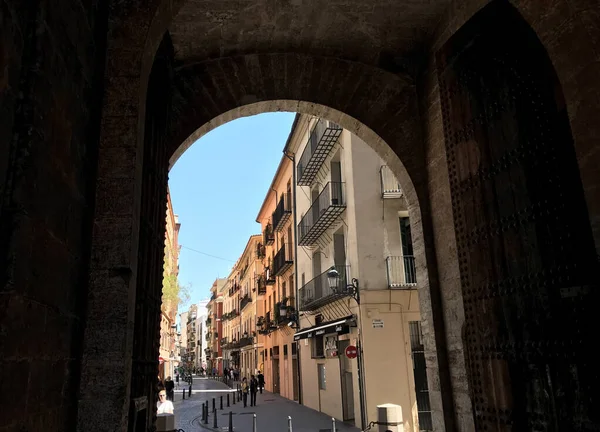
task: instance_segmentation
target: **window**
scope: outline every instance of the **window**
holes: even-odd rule
[[[283,355],[286,356],[288,355],[288,346],[287,344],[283,346]]]
[[[324,340],[323,335],[320,335],[313,338],[313,348],[312,357],[315,358],[323,358],[324,356]]]
[[[287,297],[286,284],[286,282],[284,281],[281,286],[282,286],[282,298],[283,298]]]
[[[319,389],[322,390],[326,390],[326,379],[325,368],[325,364],[319,364],[317,365],[318,371]]]

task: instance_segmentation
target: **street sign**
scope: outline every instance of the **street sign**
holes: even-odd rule
[[[347,346],[345,350],[345,354],[349,359],[353,359],[357,357],[357,353],[358,353],[356,346],[350,345],[348,346]]]

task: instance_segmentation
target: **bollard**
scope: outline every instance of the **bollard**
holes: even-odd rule
[[[253,414],[253,432],[257,432],[257,415],[255,414]]]
[[[288,432],[292,432],[292,420],[291,416],[288,416]]]
[[[185,400],[185,393],[186,393],[185,389],[183,389],[183,400]]]
[[[204,424],[208,424],[208,422],[209,418],[208,420],[209,415],[208,410],[208,401],[206,401],[206,405],[205,403],[204,407],[206,414]]]
[[[230,431],[230,432],[234,430],[233,428],[233,424],[232,411],[230,411],[229,414],[229,420],[228,427],[228,431]]]
[[[335,418],[332,417],[332,432],[336,432],[336,425]]]
[[[233,403],[235,406],[236,402],[236,393],[234,393],[232,395]]]
[[[218,418],[217,413],[215,408],[213,411],[214,417],[213,422],[213,426],[215,429],[218,428],[218,424],[217,421],[218,423],[217,416]]]
[[[192,387],[190,384],[189,389],[188,398],[192,397],[191,396],[192,391]]]
[[[214,412],[216,408],[214,407],[216,406],[215,403],[215,398],[212,398],[212,409]]]
[[[223,410],[223,397],[224,396],[220,395],[220,410]]]
[[[202,407],[201,412],[202,410],[201,419],[201,423],[204,422],[205,418],[205,415],[204,404],[202,404]]]
[[[230,407],[230,395],[228,392],[227,397],[227,407]]]

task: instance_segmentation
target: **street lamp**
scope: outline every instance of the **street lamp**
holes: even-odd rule
[[[346,284],[346,278],[342,281],[345,285],[341,291],[339,286],[340,278],[340,274],[333,265],[327,272],[328,285],[334,294],[345,294],[355,299],[358,307],[358,319],[360,327],[359,330],[357,344],[357,353],[359,392],[361,411],[361,417],[362,429],[365,429],[366,421],[366,404],[364,380],[364,369],[362,343],[362,318],[360,302],[359,280],[353,277],[350,284]]]
[[[352,277],[350,285],[348,284],[340,290],[339,284],[340,280],[340,275],[334,265],[327,272],[328,285],[334,294],[343,294],[348,295],[355,299],[359,305],[360,304],[359,283],[358,279]],[[341,282],[345,282],[346,277],[345,279]]]

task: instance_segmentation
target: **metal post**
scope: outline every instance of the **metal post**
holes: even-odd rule
[[[215,403],[215,398],[212,398],[212,409],[214,412],[216,408],[214,407],[216,406]]]
[[[224,396],[220,395],[220,410],[223,410],[223,397]]]
[[[229,414],[229,420],[228,427],[228,431],[231,432],[235,429],[233,429],[233,424],[232,411],[230,411]]]
[[[236,393],[234,393],[232,394],[233,398],[231,399],[233,399],[233,403],[235,406],[236,402]]]
[[[335,418],[332,417],[332,432],[336,432],[336,425]]]
[[[192,386],[190,384],[189,389],[188,397],[191,397],[192,390]]]
[[[253,414],[253,432],[257,432],[257,415],[255,414]]]
[[[213,411],[214,417],[213,422],[213,426],[215,429],[219,427],[218,426],[217,421],[218,423],[217,416],[217,412],[215,408]]]
[[[230,395],[228,392],[227,397],[227,407],[230,407]]]
[[[185,397],[186,391],[187,390],[183,389],[183,400],[185,400]]]
[[[201,418],[201,422],[204,422],[205,416],[204,404],[202,404],[202,407],[201,412],[202,410]]]
[[[208,401],[206,401],[205,408],[204,408],[206,412],[206,414],[204,424],[208,424],[209,417],[208,406]]]
[[[292,432],[292,420],[291,416],[288,416],[288,432]]]

